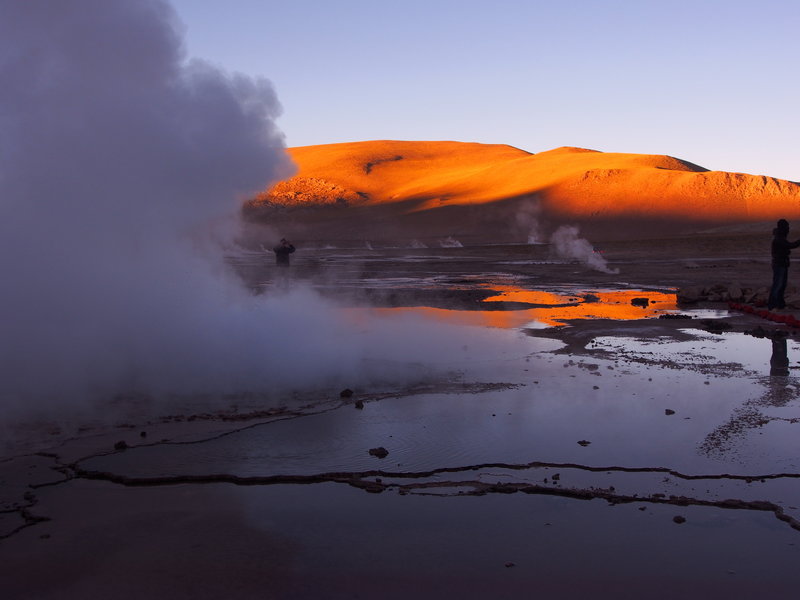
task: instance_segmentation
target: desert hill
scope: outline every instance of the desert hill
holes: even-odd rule
[[[765,176],[712,171],[670,156],[604,152],[566,147],[533,154],[511,146],[453,142],[371,141],[290,148],[288,152],[299,168],[296,176],[266,191],[246,205],[246,213],[254,219],[303,222],[314,229],[341,219],[354,231],[367,223],[374,234],[406,225],[429,235],[454,234],[473,235],[476,227],[497,227],[521,236],[530,219],[627,229],[636,222],[674,226],[741,223],[800,217],[800,184]]]

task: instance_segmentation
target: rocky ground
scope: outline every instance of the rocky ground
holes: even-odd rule
[[[297,394],[277,407],[260,406],[257,395],[214,410],[155,414],[76,432],[40,427],[6,445],[0,463],[0,579],[4,598],[346,598],[508,597],[535,592],[546,597],[678,597],[795,598],[800,547],[800,473],[796,439],[800,424],[799,329],[729,307],[728,299],[748,304],[762,298],[770,276],[763,235],[720,235],[609,244],[600,249],[611,274],[552,256],[547,247],[509,246],[423,249],[305,248],[298,243],[289,283],[277,280],[270,255],[244,251],[230,261],[256,294],[278,294],[282,286],[304,285],[352,310],[412,311],[428,319],[446,316],[520,316],[504,324],[508,351],[488,355],[476,348],[406,385],[378,387],[355,382],[348,388]]]

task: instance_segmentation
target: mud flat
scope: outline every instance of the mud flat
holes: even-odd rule
[[[724,286],[757,290],[769,283],[763,236],[722,235],[609,244],[601,250],[615,274],[552,258],[545,246],[492,246],[455,248],[307,248],[297,252],[290,280],[278,281],[268,255],[243,252],[230,259],[254,293],[276,294],[285,286],[310,286],[348,311],[444,320],[465,328],[493,328],[508,338],[508,351],[488,356],[477,348],[442,360],[408,385],[377,387],[354,381],[349,388],[287,399],[281,407],[260,406],[257,396],[218,410],[156,414],[68,435],[55,429],[6,446],[0,464],[0,580],[4,598],[438,598],[450,593],[468,597],[680,597],[795,598],[800,554],[800,385],[797,331],[729,308],[726,302],[678,303],[677,288]]]

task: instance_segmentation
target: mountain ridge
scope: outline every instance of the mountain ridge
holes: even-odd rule
[[[380,140],[288,148],[288,153],[299,169],[295,176],[264,191],[247,203],[245,210],[253,219],[262,220],[279,211],[334,209],[343,217],[349,209],[358,210],[363,217],[371,209],[383,219],[402,220],[413,214],[418,224],[422,214],[438,212],[447,207],[455,218],[469,208],[479,207],[488,219],[498,219],[497,210],[514,212],[509,203],[533,202],[542,218],[581,223],[625,221],[644,219],[655,222],[719,224],[800,218],[800,184],[767,176],[711,170],[685,160],[665,155],[611,153],[569,146],[533,153],[505,144],[484,144],[469,142]],[[480,221],[473,209],[468,214]]]

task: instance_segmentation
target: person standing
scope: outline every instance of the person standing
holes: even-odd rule
[[[785,308],[784,294],[786,289],[788,280],[789,258],[791,250],[800,246],[800,240],[788,242],[789,224],[787,220],[779,219],[773,231],[773,236],[771,248],[773,277],[772,285],[767,306],[769,310]]]
[[[283,237],[278,245],[273,248],[276,258],[276,266],[289,267],[290,263],[289,255],[295,251],[295,247],[287,240]]]

